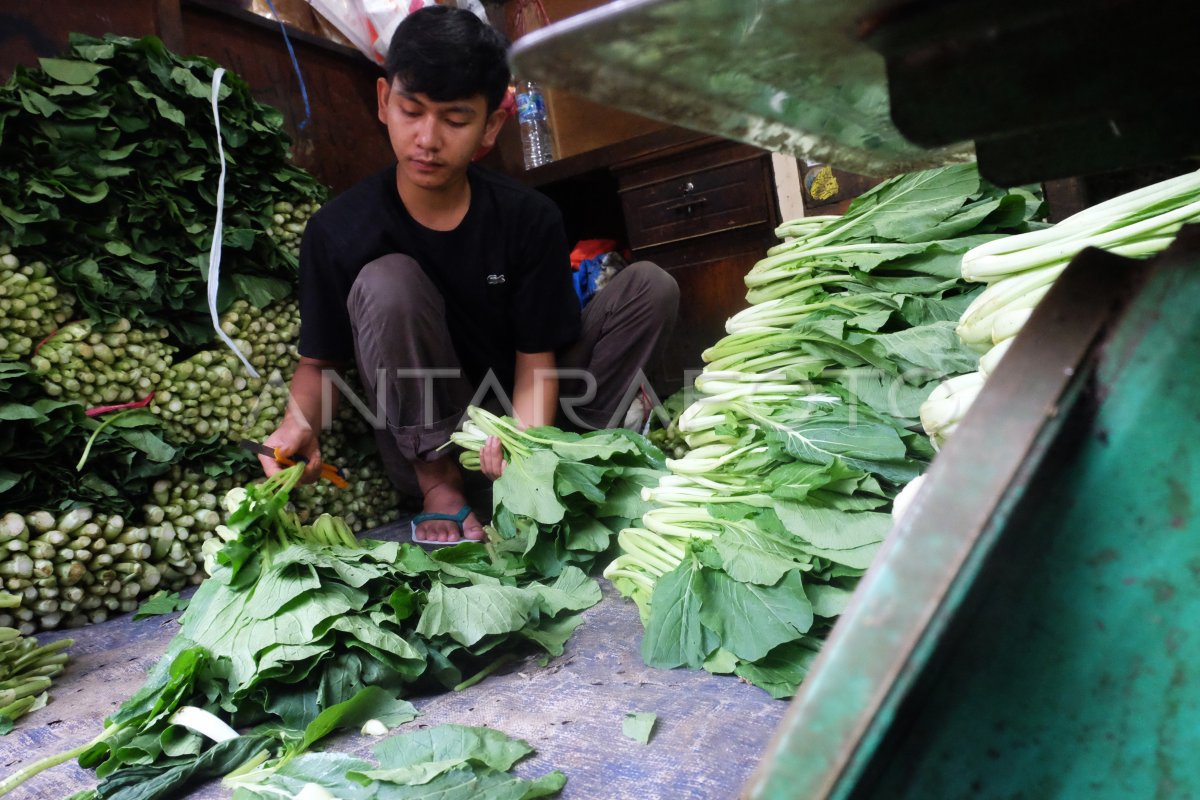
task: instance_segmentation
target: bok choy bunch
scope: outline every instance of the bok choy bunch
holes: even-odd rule
[[[1183,224],[1200,221],[1200,170],[1165,180],[1090,207],[1050,227],[983,243],[963,254],[962,278],[988,285],[965,310],[955,330],[965,345],[981,355],[978,376],[953,380],[935,391],[921,410],[922,425],[937,447],[951,434],[1023,325],[1073,257],[1085,248],[1094,247],[1131,258],[1147,258],[1167,248]]]
[[[917,428],[919,406],[942,378],[975,370],[977,357],[957,340],[953,326],[973,297],[959,273],[963,252],[1009,232],[1029,229],[1041,201],[1027,189],[1001,190],[984,182],[971,164],[896,177],[858,198],[846,215],[788,222],[776,231],[787,238],[745,276],[752,306],[727,321],[727,335],[702,354],[707,365],[694,385],[699,397],[681,416],[677,426],[691,449],[682,458],[666,460],[669,473],[643,495],[655,504],[637,525],[619,533],[620,556],[604,571],[617,588],[638,603],[647,629],[641,650],[648,665],[703,667],[715,673],[735,673],[781,698],[792,694],[890,527],[889,504],[899,488],[921,473],[933,450]]]
[[[26,767],[0,782],[0,796],[48,767],[75,756],[102,779],[99,796],[109,800],[141,798],[137,784],[152,783],[165,794],[199,775],[225,774],[249,759],[286,761],[335,727],[395,715],[408,705],[398,699],[422,686],[453,688],[483,676],[512,659],[515,651],[534,649],[558,656],[585,609],[600,601],[599,585],[574,567],[565,567],[555,581],[542,583],[517,558],[493,554],[481,543],[464,543],[428,554],[416,545],[354,538],[338,521],[323,517],[303,526],[286,504],[303,468],[299,464],[226,496],[232,510],[219,533],[226,542],[212,557],[213,575],[200,585],[180,620],[180,629],[142,687],[119,708],[96,739],[70,752]],[[211,745],[176,721],[175,713],[188,705],[227,719],[243,735]]]
[[[600,430],[582,434],[567,432],[549,426],[521,429],[512,418],[496,416],[482,408],[470,407],[462,430],[451,435],[451,441],[461,446],[460,462],[468,469],[479,470],[478,454],[490,436],[499,437],[509,465],[493,486],[493,512],[489,535],[499,552],[512,553],[541,575],[558,576],[569,565],[587,571],[605,562],[615,533],[639,518],[650,505],[641,498],[643,490],[656,484],[664,469],[663,455],[642,436],[626,429]]]

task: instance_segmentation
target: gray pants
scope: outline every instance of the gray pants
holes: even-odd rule
[[[395,253],[366,264],[352,287],[347,304],[353,330],[356,362],[369,406],[381,398],[387,428],[375,430],[380,453],[390,477],[402,492],[414,494],[416,483],[409,461],[430,461],[451,453],[450,448],[438,451],[461,420],[477,389],[464,377],[445,320],[444,299],[413,258]],[[679,291],[674,279],[655,264],[643,260],[626,266],[584,307],[581,338],[556,354],[557,367],[565,372],[560,379],[560,408],[556,424],[563,428],[596,429],[617,425],[650,365],[669,336],[678,311]]]

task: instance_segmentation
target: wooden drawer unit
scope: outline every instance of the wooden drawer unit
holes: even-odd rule
[[[769,155],[755,148],[739,144],[720,142],[714,145],[643,164],[633,164],[616,169],[630,246],[636,251],[722,232],[773,224],[775,213]]]
[[[673,275],[680,286],[680,311],[675,330],[664,346],[660,371],[651,376],[657,392],[666,394],[687,385],[703,365],[700,353],[723,336],[725,320],[746,306],[744,275],[775,241],[773,230],[779,223],[770,154],[751,146],[718,139],[706,139],[673,149],[668,148],[614,166],[629,243],[636,257],[653,261]]]

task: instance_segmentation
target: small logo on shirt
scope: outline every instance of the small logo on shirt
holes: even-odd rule
[[[486,278],[488,285],[497,285],[504,284],[506,280],[506,276],[503,274],[489,274]]]

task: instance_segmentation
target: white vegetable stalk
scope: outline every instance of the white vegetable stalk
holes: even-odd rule
[[[308,783],[295,795],[294,800],[338,800],[338,798],[323,787],[318,784],[312,783]]]
[[[900,520],[911,506],[925,480],[926,475],[920,475],[905,485],[893,500],[892,516],[894,520]]]
[[[238,738],[239,734],[230,726],[212,713],[198,707],[190,706],[184,706],[177,710],[170,719],[171,724],[183,726],[218,743]]]
[[[1008,308],[993,315],[992,322],[991,340],[993,344],[993,351],[995,346],[1013,339],[1032,315],[1034,306],[1021,306]]]
[[[1126,255],[1147,255],[1167,247],[1179,227],[1200,217],[1200,170],[1151,185],[1088,208],[1049,228],[987,242],[966,253],[963,258],[962,275],[967,280],[992,283],[1016,273],[1060,260],[1068,260],[1085,247],[1092,246]],[[1139,240],[1145,239],[1147,244],[1139,247]]]
[[[997,314],[1021,308],[1032,309],[1049,291],[1054,282],[1065,269],[1064,264],[1011,277],[990,286],[971,303],[963,314],[956,329],[958,335],[965,345],[981,353],[992,347],[992,328]]]
[[[979,363],[979,372],[986,380],[993,373],[1001,360],[1008,350],[1014,340],[1013,338],[1008,338],[999,343],[980,358]]]
[[[362,735],[367,736],[382,736],[387,734],[389,729],[386,725],[379,720],[372,719],[363,724],[361,731]]]
[[[931,440],[935,448],[939,448],[946,439],[957,427],[963,418],[984,384],[984,376],[978,372],[974,372],[948,379],[935,388],[920,408],[920,419],[924,430]]]
[[[982,354],[978,374],[984,379],[993,372],[1011,343],[1070,260],[1086,247],[1095,247],[1129,258],[1148,257],[1169,247],[1181,225],[1200,220],[1200,170],[1130,192],[1084,210],[1051,227],[1019,235],[991,240],[968,251],[962,259],[962,277],[991,284],[963,313],[956,330],[962,342]],[[947,394],[935,390],[921,410],[922,422],[937,447],[950,434],[966,409],[963,399],[969,395]]]

